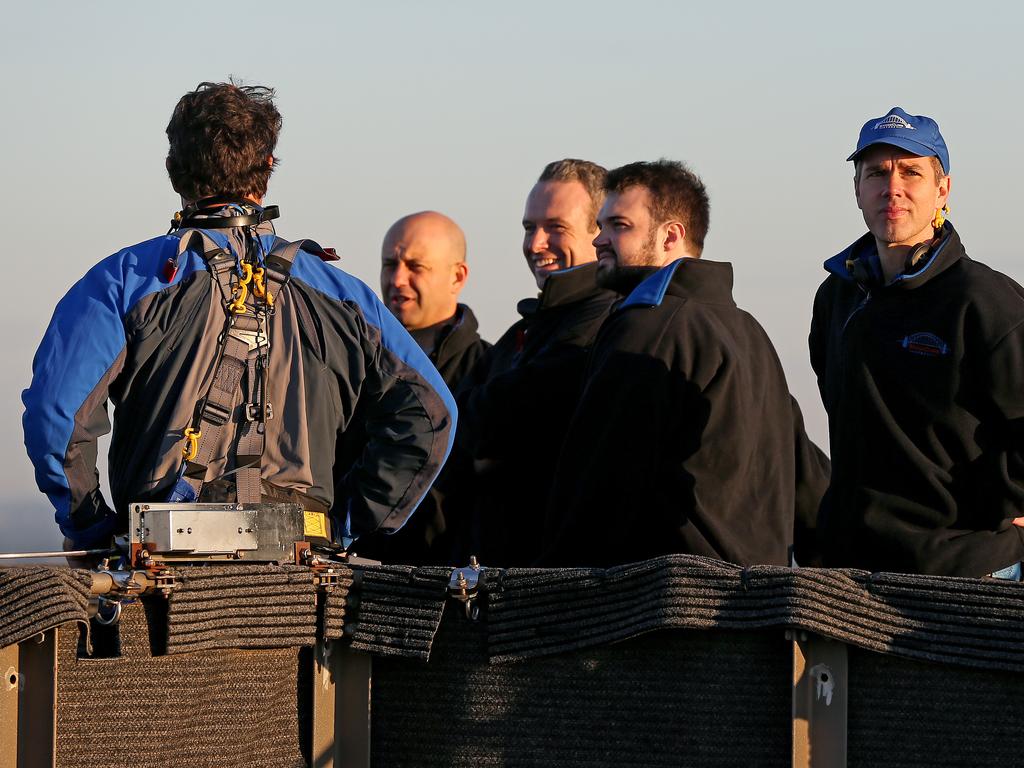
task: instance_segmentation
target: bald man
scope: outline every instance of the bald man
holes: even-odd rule
[[[457,301],[469,275],[464,232],[448,217],[433,210],[406,215],[393,224],[386,233],[382,246],[381,291],[384,302],[434,364],[447,385],[453,390],[490,347],[477,333],[477,321],[472,310]],[[359,553],[385,562],[418,565],[454,565],[453,555],[464,548],[461,541],[466,502],[446,497],[441,479],[460,489],[465,497],[474,498],[475,479],[462,462],[454,462],[457,469],[445,468],[408,524],[392,536],[371,536],[360,540]]]
[[[489,347],[479,336],[477,320],[469,307],[457,301],[467,281],[469,270],[466,260],[466,242],[464,233],[452,219],[438,212],[425,211],[408,215],[395,222],[386,233],[382,246],[381,289],[384,302],[438,369],[449,388],[453,389]]]

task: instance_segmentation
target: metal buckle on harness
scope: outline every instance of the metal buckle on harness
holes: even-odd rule
[[[261,326],[258,330],[245,330],[232,326],[227,333],[228,336],[235,338],[246,344],[250,352],[262,348],[269,348],[269,339]]]
[[[245,416],[246,420],[256,422],[262,422],[272,420],[274,415],[272,405],[269,401],[264,407],[257,403],[251,403],[245,404]]]
[[[203,420],[207,421],[215,426],[222,426],[227,423],[231,415],[231,409],[216,402],[208,399],[204,407],[203,414]]]

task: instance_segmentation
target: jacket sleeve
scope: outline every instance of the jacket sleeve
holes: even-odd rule
[[[55,518],[62,532],[78,546],[88,547],[107,543],[114,530],[115,516],[101,495],[96,467],[97,439],[111,429],[105,406],[110,384],[122,368],[126,343],[122,313],[122,277],[115,261],[109,258],[89,271],[59,302],[33,362],[32,383],[22,396],[25,408],[23,419],[25,446],[34,466],[37,485],[55,507]]]
[[[473,425],[459,438],[475,458],[500,460],[521,456],[549,436],[557,443],[567,428],[572,409],[566,405],[576,403],[582,390],[588,351],[585,347],[569,344],[558,344],[547,349],[522,365],[499,374],[477,387],[467,391],[461,399],[466,425]]]
[[[402,326],[364,283],[302,250],[292,265],[291,276],[328,299],[320,305],[324,313],[318,320],[336,347],[328,364],[343,390],[353,392],[356,399],[349,424],[342,425],[346,432],[359,435],[359,445],[353,448],[353,460],[335,464],[334,501],[331,510],[336,537],[346,543],[377,530],[391,534],[400,529],[427,493],[450,451],[457,418],[455,402],[440,375]]]
[[[821,565],[821,555],[817,543],[817,519],[821,501],[829,484],[831,467],[829,459],[806,434],[802,413],[796,400],[791,397],[793,416],[796,479],[795,492],[795,511],[793,545],[796,562],[805,567]]]
[[[828,299],[828,281],[826,280],[817,290],[813,303],[812,318],[808,341],[810,364],[815,373],[820,394],[824,402],[825,396],[824,389],[826,369],[826,360],[828,340],[828,329],[830,310],[830,303]]]
[[[347,506],[346,536],[353,538],[379,530],[387,534],[400,530],[426,495],[450,452],[457,417],[454,400],[440,376],[419,348],[382,305],[376,320],[380,321],[379,336],[371,328],[368,339],[370,343],[365,379],[360,396],[364,417],[363,426],[367,439],[361,454],[341,482]]]
[[[1000,339],[988,354],[983,368],[984,372],[983,388],[990,398],[989,411],[978,428],[978,435],[989,448],[973,463],[983,465],[974,471],[983,472],[987,479],[982,485],[982,492],[988,496],[978,500],[978,508],[992,510],[1008,525],[1010,520],[1024,515],[1024,323],[1020,323]],[[1024,529],[1018,530],[1024,538]]]

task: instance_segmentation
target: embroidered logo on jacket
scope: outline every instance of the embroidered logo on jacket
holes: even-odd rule
[[[876,130],[900,128],[911,130],[917,130],[908,121],[896,114],[888,116],[874,125],[873,129]]]
[[[913,354],[935,357],[949,355],[949,346],[939,337],[931,333],[923,332],[906,335],[901,341],[902,348]]]

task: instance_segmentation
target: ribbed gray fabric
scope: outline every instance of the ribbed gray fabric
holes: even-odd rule
[[[804,629],[863,648],[902,656],[985,668],[1024,671],[1024,585],[1003,581],[870,573],[853,570],[791,569],[771,566],[744,568],[703,557],[672,556],[609,569],[510,570],[486,572],[490,660],[497,662],[536,657],[590,647],[628,638],[659,628],[722,628],[745,629],[780,626]]]
[[[703,768],[774,767],[790,766],[790,655],[781,632],[660,632],[614,645],[519,663],[495,665],[487,661],[485,627],[467,621],[457,610],[445,614],[429,663],[390,657],[373,659],[372,764],[376,768],[484,768],[504,766],[558,766],[566,768],[699,766]]]
[[[324,592],[322,600],[322,636],[329,640],[335,640],[343,638],[346,612],[346,604],[353,586],[353,571],[348,568],[335,568],[338,577],[336,586]]]
[[[58,665],[57,768],[143,768],[147,766],[282,768],[299,768],[309,765],[309,703],[310,699],[309,650],[293,648],[256,651],[220,650],[156,657],[151,656],[146,617],[140,603],[125,606],[119,623],[121,658],[100,659],[78,658],[78,633],[73,626],[61,628]]]
[[[1021,670],[1024,645],[1024,586],[996,581],[776,568],[740,568],[716,561],[679,556],[607,570],[487,571],[482,620],[469,623],[455,602],[444,612],[449,569],[378,566],[339,570],[340,584],[323,602],[323,632],[336,632],[341,619],[354,647],[373,652],[373,766],[746,766],[789,766],[791,650],[782,627],[799,627],[850,643],[848,740],[849,766],[1003,766],[1024,754],[1024,732],[1013,724],[1024,700]],[[310,763],[311,649],[315,614],[311,574],[306,568],[246,565],[177,569],[167,632],[162,598],[127,605],[110,639],[95,631],[95,658],[78,658],[79,631],[73,623],[61,626],[58,677],[58,767],[155,765],[289,767]],[[68,612],[72,623],[84,616],[87,574],[55,568],[0,569],[0,637],[26,639]],[[166,632],[176,654],[152,655]],[[924,663],[907,656],[955,663]]]
[[[16,644],[44,631],[68,622],[87,622],[91,578],[89,572],[44,566],[0,568],[0,647]]]
[[[316,592],[310,569],[299,566],[233,565],[223,566],[174,568],[176,584],[169,599],[167,653],[177,653],[218,648],[281,648],[315,644],[317,623]]]
[[[401,656],[427,660],[445,606],[450,569],[430,567],[416,569],[408,566],[365,566],[357,569],[356,581],[350,594],[346,610],[344,635],[349,637],[352,648],[381,655]]]

